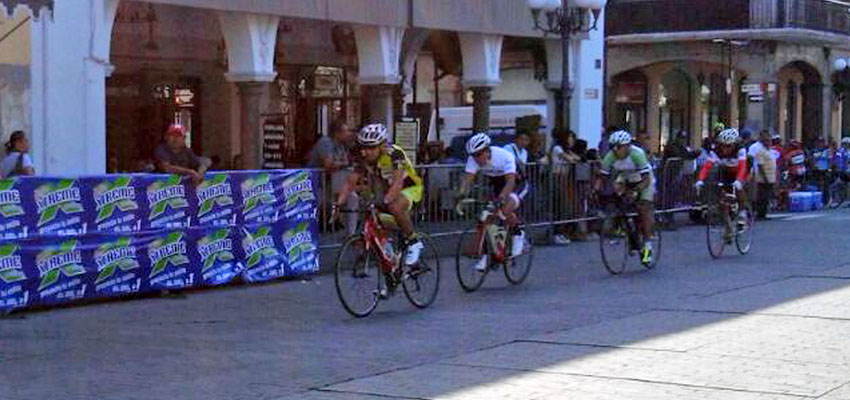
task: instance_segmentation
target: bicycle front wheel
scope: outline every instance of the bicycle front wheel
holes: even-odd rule
[[[708,206],[706,213],[706,236],[708,249],[711,257],[715,259],[719,258],[722,254],[726,245],[731,243],[732,233],[727,221],[728,216],[725,211],[718,205]]]
[[[465,292],[473,292],[480,288],[484,281],[485,277],[489,270],[489,252],[487,246],[486,236],[483,231],[477,228],[464,232],[459,240],[456,255],[456,270],[458,281]]]
[[[425,308],[431,305],[435,300],[439,290],[440,274],[439,256],[437,252],[436,247],[429,237],[423,235],[420,239],[424,245],[424,250],[417,265],[409,266],[405,266],[405,272],[402,283],[405,294],[409,301],[417,308]]]
[[[520,254],[507,260],[504,266],[504,273],[508,282],[514,285],[518,285],[524,282],[528,276],[533,262],[533,245],[530,232],[523,225],[520,230],[524,232],[523,239],[523,249]],[[508,249],[512,249],[514,237],[511,236]]]
[[[752,211],[747,211],[747,217],[743,227],[736,226],[737,232],[735,240],[738,252],[742,255],[746,255],[751,250],[755,221],[754,215]]]
[[[624,272],[630,249],[629,231],[624,217],[614,216],[607,216],[602,220],[602,224],[599,235],[600,243],[600,250],[603,263],[607,271],[614,276]]]
[[[361,235],[355,235],[348,238],[343,244],[338,255],[334,269],[336,290],[341,303],[347,312],[356,317],[361,318],[367,316],[372,313],[378,304],[382,274],[377,255],[366,249],[365,238]]]

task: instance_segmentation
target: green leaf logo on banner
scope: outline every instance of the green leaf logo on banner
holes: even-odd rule
[[[313,187],[309,172],[303,171],[297,173],[292,176],[285,179],[282,185],[284,198],[286,198],[286,209],[290,208],[301,202],[307,202],[315,200],[315,195],[313,191]]]
[[[183,265],[189,263],[187,252],[186,244],[183,240],[183,234],[178,232],[174,232],[161,239],[154,241],[149,248],[149,257],[153,268],[148,278],[152,278],[161,273],[170,265],[175,266]]]
[[[282,237],[284,247],[287,253],[290,264],[294,263],[300,258],[302,253],[315,251],[316,248],[313,242],[312,234],[309,230],[309,224],[305,222],[298,225],[294,228],[285,232]]]
[[[275,200],[274,193],[274,186],[270,181],[270,177],[268,173],[261,173],[252,179],[247,179],[242,183],[241,188],[243,199],[244,212],[246,213],[263,204],[273,204]]]
[[[95,253],[95,262],[98,268],[98,276],[95,283],[98,284],[111,278],[118,270],[125,271],[130,271],[141,267],[136,256],[137,248],[131,245],[133,241],[128,237],[123,237],[114,242],[109,243],[99,246]]]
[[[264,226],[257,229],[255,233],[246,232],[246,236],[243,240],[243,247],[247,256],[247,267],[250,268],[255,266],[261,262],[263,258],[275,257],[280,254],[275,248],[274,239],[270,234],[271,228]]]
[[[20,248],[14,244],[7,244],[0,247],[0,277],[6,284],[25,280],[26,276],[23,272],[23,268],[20,256],[16,254]]]
[[[36,265],[41,279],[38,290],[40,291],[56,283],[63,274],[68,277],[80,275],[85,273],[85,269],[82,264],[82,258],[81,253],[77,248],[78,240],[69,240],[64,242],[57,248],[49,248],[39,253],[36,259]]]
[[[72,179],[63,179],[54,184],[49,183],[41,186],[35,190],[35,199],[39,216],[39,220],[36,226],[40,227],[54,220],[57,216],[60,210],[66,214],[74,214],[83,212],[83,207],[81,203],[81,197],[79,188],[75,186],[76,181]]]
[[[8,179],[0,180],[0,214],[5,218],[10,218],[22,215],[24,214],[24,210],[21,205],[21,200],[20,191],[12,189],[17,181],[16,177]]]
[[[212,211],[215,205],[224,206],[232,205],[234,202],[232,195],[232,190],[228,180],[228,176],[223,173],[218,174],[208,174],[205,181],[198,186],[197,190],[198,204],[199,202],[198,216],[202,216]]]
[[[135,188],[131,185],[131,177],[127,176],[122,176],[110,181],[104,181],[96,186],[93,193],[96,205],[97,216],[96,224],[111,217],[114,213],[116,209],[125,212],[138,209],[138,205],[136,201],[136,195]]]
[[[147,195],[150,208],[149,219],[154,219],[165,213],[168,207],[175,209],[185,208],[189,206],[185,193],[185,189],[181,182],[181,177],[178,175],[170,175],[169,178],[163,181],[157,181],[151,184],[147,189]]]
[[[222,229],[202,238],[198,242],[198,250],[201,256],[203,263],[203,273],[211,268],[217,260],[223,262],[233,261],[235,258],[232,251],[232,240],[228,238],[226,229]]]

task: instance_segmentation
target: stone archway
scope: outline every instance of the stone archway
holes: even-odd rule
[[[823,83],[821,75],[815,67],[803,61],[793,61],[782,67],[779,71],[779,131],[785,140],[801,140],[806,145],[810,145],[818,138],[823,138]]]
[[[613,77],[611,95],[609,96],[608,119],[609,124],[634,132],[646,131],[647,125],[648,78],[644,72],[639,69],[635,69],[618,74]]]
[[[677,132],[682,131],[691,132],[691,111],[693,103],[692,92],[692,82],[689,76],[682,69],[675,68],[662,75],[659,89],[661,90],[659,104],[659,123],[661,146],[665,146],[667,142],[671,140]]]

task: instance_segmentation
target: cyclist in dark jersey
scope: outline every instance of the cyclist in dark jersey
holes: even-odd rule
[[[393,215],[407,242],[407,251],[404,262],[408,265],[415,265],[424,246],[416,233],[409,213],[413,205],[420,202],[424,192],[422,180],[402,148],[388,143],[388,130],[383,124],[371,124],[363,128],[357,135],[357,142],[360,149],[354,173],[351,174],[339,194],[333,209],[338,210],[340,204],[344,204],[351,191],[355,189],[362,178],[375,177],[384,193],[383,201],[388,212]]]

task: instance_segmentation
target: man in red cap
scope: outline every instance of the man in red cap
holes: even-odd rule
[[[185,127],[179,124],[172,124],[167,129],[164,143],[155,150],[154,156],[158,172],[183,175],[192,178],[196,185],[203,180],[206,168],[199,158],[185,145],[185,137],[186,131]]]

